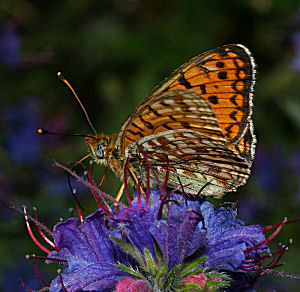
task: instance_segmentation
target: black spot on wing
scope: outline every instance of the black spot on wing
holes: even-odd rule
[[[218,97],[214,95],[212,95],[208,97],[208,101],[211,103],[215,105],[218,104]]]

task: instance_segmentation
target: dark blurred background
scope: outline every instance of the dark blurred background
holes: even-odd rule
[[[39,136],[35,130],[40,127],[59,132],[87,134],[91,131],[80,108],[69,90],[56,76],[57,71],[62,71],[76,89],[86,107],[97,130],[109,134],[118,131],[123,121],[159,82],[187,60],[205,51],[227,43],[242,43],[252,51],[258,66],[258,71],[255,97],[254,120],[258,142],[256,157],[249,183],[242,189],[239,206],[239,216],[248,224],[268,225],[282,221],[286,215],[289,219],[299,218],[300,179],[300,1],[271,0],[216,1],[114,0],[109,1],[83,0],[44,1],[0,0],[0,106],[1,110],[0,195],[0,291],[21,291],[19,278],[34,290],[42,286],[38,281],[31,261],[25,261],[24,254],[44,255],[34,244],[27,233],[22,215],[7,207],[12,205],[38,208],[39,220],[51,228],[60,219],[69,217],[68,208],[75,205],[68,187],[66,174],[53,166],[53,159],[65,164],[73,160],[78,160],[87,153],[83,138],[48,136]],[[281,261],[284,265],[276,270],[291,274],[300,274],[299,259],[300,245],[299,224],[287,225],[269,245],[274,250],[278,249],[278,242],[287,243],[291,237],[294,243]],[[257,290],[262,291],[273,288],[279,291],[298,291],[300,281],[268,275],[258,281]],[[84,215],[96,209],[96,205],[85,188],[73,181],[84,209]],[[120,186],[119,180],[111,172],[103,186],[103,190],[114,195]],[[53,278],[57,267],[51,268],[38,262],[39,270],[47,280]],[[95,171],[98,178],[103,172],[103,167],[97,166]],[[226,200],[235,200],[237,195],[227,195]]]

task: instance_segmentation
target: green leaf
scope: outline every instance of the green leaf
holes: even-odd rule
[[[206,257],[201,257],[195,260],[188,264],[183,268],[181,272],[181,276],[182,278],[186,276],[185,275],[189,272],[194,268],[200,265],[208,259],[207,255]]]

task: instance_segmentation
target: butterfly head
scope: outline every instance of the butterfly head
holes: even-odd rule
[[[113,146],[111,142],[111,137],[103,134],[99,134],[99,135],[91,137],[86,137],[85,140],[92,158],[97,162],[95,163],[103,164],[107,165],[107,159],[112,150]]]

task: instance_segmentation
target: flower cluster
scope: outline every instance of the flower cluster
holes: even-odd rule
[[[258,277],[277,265],[279,259],[286,247],[271,255],[267,246],[264,228],[258,225],[245,226],[244,222],[238,219],[236,210],[231,207],[220,206],[216,208],[209,202],[198,198],[188,198],[178,191],[163,189],[147,189],[145,193],[139,190],[134,193],[132,202],[128,194],[128,207],[118,202],[97,188],[90,173],[85,173],[88,179],[84,180],[65,167],[59,165],[90,187],[97,201],[99,209],[85,218],[70,218],[56,225],[53,232],[54,242],[50,241],[45,235],[36,217],[34,220],[41,234],[56,251],[43,250],[49,254],[46,263],[58,263],[64,268],[50,284],[44,283],[52,291],[126,291],[130,292],[141,291],[245,291],[240,289],[250,288]],[[26,222],[30,233],[29,217],[25,211]],[[114,204],[110,207],[104,198],[111,200]],[[278,224],[277,232],[285,223]],[[264,263],[271,259],[268,265]]]

